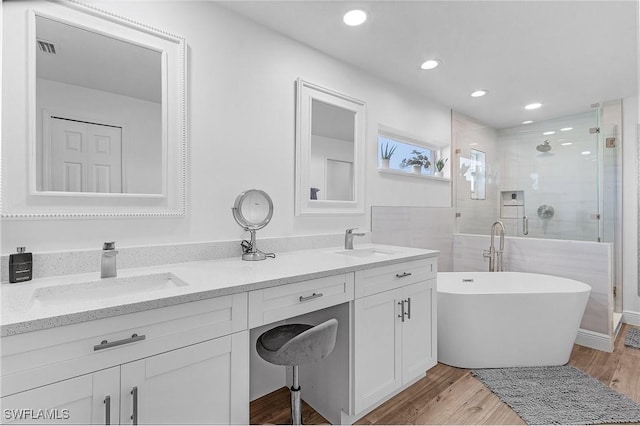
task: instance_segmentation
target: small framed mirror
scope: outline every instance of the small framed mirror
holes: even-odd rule
[[[267,257],[273,257],[272,254],[265,253],[257,249],[256,244],[256,231],[265,227],[270,221],[273,215],[273,201],[265,191],[253,189],[242,192],[236,199],[232,211],[234,219],[243,229],[250,232],[250,240],[243,245],[244,252],[242,256],[242,260],[252,261],[263,260]]]
[[[364,102],[338,92],[298,79],[297,84],[296,147],[296,215],[357,214],[364,214],[363,172],[364,168],[365,108]]]
[[[486,200],[486,154],[480,150],[471,149],[470,158],[466,164],[460,166],[468,169],[464,175],[466,179],[470,182],[470,198],[474,200]]]

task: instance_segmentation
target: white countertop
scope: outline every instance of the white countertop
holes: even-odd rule
[[[239,258],[233,258],[118,270],[118,279],[155,274],[170,273],[187,285],[171,288],[151,290],[133,294],[118,295],[116,281],[112,279],[100,279],[99,272],[73,275],[42,278],[19,284],[2,284],[1,289],[1,337],[7,336],[157,308],[231,294],[254,290],[380,266],[438,256],[439,251],[377,244],[357,245],[355,250],[374,249],[384,253],[361,257],[336,254],[344,249],[339,247],[287,252],[278,255],[275,259],[253,262],[243,261]],[[90,283],[91,288],[99,286],[109,292],[108,285],[113,284],[113,295],[93,299],[57,300],[52,303],[41,303],[34,299],[34,294],[80,283]]]

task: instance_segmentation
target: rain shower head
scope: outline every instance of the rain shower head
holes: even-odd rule
[[[542,144],[537,145],[536,150],[540,152],[546,152],[550,151],[552,147],[551,146],[549,140],[545,140]]]

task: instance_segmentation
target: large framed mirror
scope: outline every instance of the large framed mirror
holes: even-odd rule
[[[310,215],[364,214],[364,196],[363,185],[365,125],[365,103],[359,100],[327,88],[299,79],[297,83],[296,145],[296,192],[295,215]]]
[[[28,113],[25,145],[3,153],[3,168],[8,176],[16,177],[20,183],[8,185],[3,179],[2,196],[2,216],[6,218],[34,218],[86,216],[177,216],[185,214],[186,175],[185,43],[183,38],[75,1],[34,2],[30,8],[7,7],[7,13],[22,14],[24,38],[17,33],[16,43],[23,39],[27,47],[26,86],[24,90]]]

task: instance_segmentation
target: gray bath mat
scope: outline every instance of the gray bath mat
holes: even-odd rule
[[[640,404],[608,387],[593,377],[571,366],[559,366],[557,367],[533,367],[490,369],[476,369],[471,372],[494,393],[509,406],[528,424],[571,424],[580,425],[640,422]]]
[[[638,328],[633,327],[629,327],[625,338],[624,344],[627,346],[638,348],[640,349],[640,329]]]

